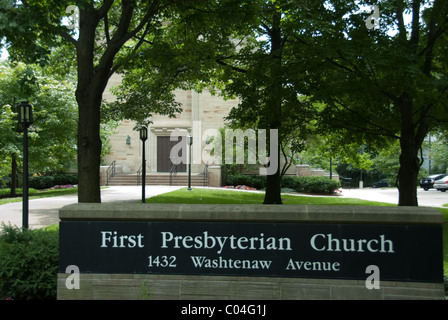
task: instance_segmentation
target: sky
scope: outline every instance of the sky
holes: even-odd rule
[[[6,60],[8,56],[8,55],[7,51],[2,49],[1,51],[0,49],[0,61]]]

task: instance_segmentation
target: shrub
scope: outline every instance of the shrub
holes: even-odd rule
[[[226,177],[225,184],[226,185],[234,186],[243,185],[251,187],[258,189],[262,189],[265,187],[266,183],[266,178],[267,177],[263,176],[245,175],[239,174],[235,174],[237,175],[229,175]]]
[[[77,175],[69,174],[55,174],[57,175],[45,176],[41,176],[31,177],[29,180],[29,186],[33,188],[39,189],[43,189],[50,188],[56,185],[70,185],[77,184],[78,182],[78,177]]]
[[[331,180],[327,177],[317,176],[310,176],[308,177],[297,177],[294,179],[294,183],[292,188],[297,192],[311,193],[326,194],[331,194],[340,187],[340,181]]]
[[[9,187],[8,189],[0,189],[0,198],[5,198],[10,196],[11,189],[10,191]],[[38,190],[31,188],[28,189],[29,196],[34,195],[38,193]],[[21,196],[23,192],[22,188],[17,188],[16,190],[16,194],[19,196]]]
[[[296,180],[299,178],[295,176],[283,176],[282,180],[281,181],[281,188],[284,189],[295,189],[295,188],[297,184]]]
[[[59,239],[57,230],[44,230],[46,229],[35,230],[21,229],[17,227],[3,225],[0,235],[0,301],[8,298],[17,299],[55,299],[57,288],[58,253]]]
[[[327,177],[317,176],[302,177],[284,176],[281,182],[281,189],[291,189],[297,192],[307,193],[330,194],[340,187],[340,181],[331,180]],[[257,189],[263,189],[266,185],[266,176],[258,176],[237,174],[235,175],[228,175],[225,182],[225,185],[235,186],[242,185],[253,187]]]

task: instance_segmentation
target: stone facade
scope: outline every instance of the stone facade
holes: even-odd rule
[[[154,174],[162,171],[157,161],[169,161],[167,154],[161,157],[159,153],[158,144],[167,142],[158,138],[163,137],[169,137],[173,131],[179,130],[179,135],[184,136],[192,134],[194,139],[192,147],[192,174],[198,174],[204,172],[205,162],[202,154],[208,139],[217,134],[219,129],[226,126],[224,118],[229,114],[230,110],[238,104],[238,100],[226,100],[207,91],[200,93],[190,90],[176,90],[177,101],[182,104],[183,111],[174,118],[154,114],[151,119],[153,123],[149,126],[149,134],[145,150],[147,163],[146,174]],[[129,120],[124,120],[110,138],[111,152],[103,158],[104,171],[114,160],[121,173],[136,173],[141,166],[142,154],[142,143],[139,137],[139,133],[136,129],[136,122]],[[307,165],[291,165],[285,175],[300,176],[329,176],[328,172],[317,169],[312,169]],[[214,163],[209,165],[209,172],[214,171],[209,186],[221,186],[221,171],[219,165]],[[105,101],[113,101],[115,98],[108,88],[120,84],[120,75],[114,75],[110,80],[104,95]],[[246,174],[258,175],[259,171],[257,167],[243,172]],[[284,165],[284,157],[280,155],[280,167]],[[333,173],[332,179],[339,180],[337,174]]]
[[[183,300],[198,300],[202,299],[211,300],[415,300],[426,299],[443,300],[443,285],[431,283],[419,283],[382,281],[380,290],[366,290],[365,280],[309,279],[270,278],[264,277],[253,278],[247,277],[200,276],[154,275],[134,274],[83,274],[80,281],[81,290],[63,290],[68,274],[58,274],[58,300]]]
[[[237,100],[225,100],[206,91],[199,93],[193,90],[178,90],[175,93],[178,101],[182,104],[183,110],[181,114],[176,114],[176,118],[154,114],[151,119],[153,122],[149,127],[149,135],[146,144],[147,173],[149,174],[158,172],[158,166],[157,161],[160,161],[157,144],[162,141],[157,138],[162,137],[169,137],[173,131],[178,130],[181,136],[185,136],[189,134],[193,135],[194,140],[192,148],[192,173],[199,173],[203,171],[205,164],[201,157],[201,153],[206,144],[207,136],[211,136],[217,130],[224,127],[225,123],[224,119],[228,114],[231,109],[237,105]],[[141,165],[142,142],[139,138],[139,133],[135,128],[136,124],[134,121],[124,120],[116,130],[116,133],[110,137],[111,147],[111,153],[105,156],[103,160],[105,165],[109,165],[112,161],[116,161],[117,166],[121,164],[123,173],[133,173],[137,172]],[[110,79],[109,87],[117,85],[120,81],[119,76],[115,76]],[[106,101],[111,101],[116,98],[111,94],[109,90],[106,90],[104,97]]]

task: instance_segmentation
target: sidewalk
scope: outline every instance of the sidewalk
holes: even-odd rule
[[[59,209],[69,204],[78,203],[77,194],[68,195],[53,197],[29,200],[29,229],[35,229],[58,223],[59,221]],[[142,190],[142,186],[111,186],[105,189],[101,189],[101,199],[103,203],[112,202],[137,202],[141,201]],[[22,202],[18,202],[0,205],[0,223],[15,225],[21,227],[22,225]],[[182,188],[182,186],[146,186],[145,194],[147,198]]]

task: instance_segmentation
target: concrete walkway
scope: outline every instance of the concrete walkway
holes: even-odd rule
[[[35,229],[58,223],[59,221],[59,209],[69,204],[78,203],[77,194],[68,195],[53,197],[29,200],[29,229]],[[137,202],[141,201],[141,186],[111,186],[105,189],[101,189],[101,198],[103,203],[110,202]],[[22,202],[17,202],[0,205],[0,223],[15,225],[21,227],[22,225]],[[154,196],[182,188],[182,186],[147,186],[145,192],[146,198]]]

